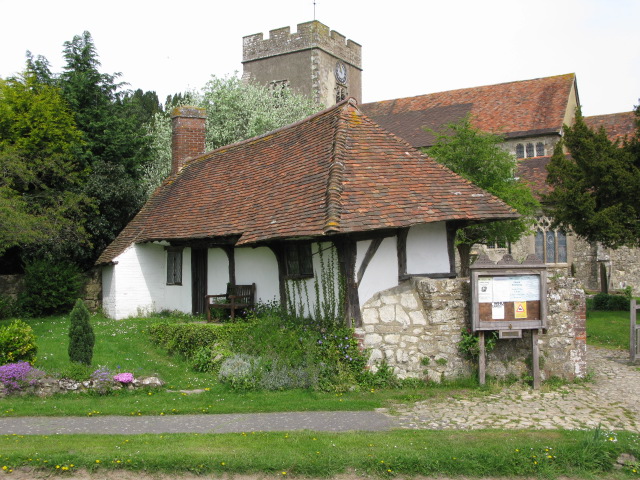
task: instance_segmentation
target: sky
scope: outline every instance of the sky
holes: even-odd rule
[[[577,74],[579,99],[585,116],[631,111],[640,100],[640,0],[314,0],[283,0],[179,0],[137,0],[100,2],[88,0],[33,0],[29,1],[0,0],[0,77],[5,78],[24,70],[26,50],[48,58],[53,72],[63,71],[63,43],[88,30],[92,35],[104,73],[120,72],[131,89],[155,90],[162,102],[170,94],[203,87],[212,74],[221,77],[242,71],[242,37],[262,32],[267,39],[269,30],[289,26],[294,33],[298,24],[315,19],[363,46],[363,102],[368,102],[571,73]]]

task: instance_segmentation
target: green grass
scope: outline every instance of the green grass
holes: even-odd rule
[[[607,348],[629,350],[630,313],[626,311],[598,311],[588,310],[586,323],[587,331],[587,343],[591,345]]]
[[[0,416],[159,415],[206,413],[243,413],[291,411],[370,410],[395,404],[445,396],[452,392],[481,395],[490,390],[478,388],[476,379],[464,379],[450,384],[398,389],[364,389],[352,392],[338,393],[303,390],[237,393],[218,383],[213,374],[194,372],[182,357],[172,356],[150,342],[147,330],[153,323],[172,320],[165,318],[142,318],[116,321],[94,314],[91,321],[96,337],[92,369],[105,365],[112,371],[132,372],[135,376],[156,375],[166,382],[165,388],[154,390],[119,391],[106,395],[68,393],[42,398],[31,396],[18,398],[10,397],[0,399]],[[69,316],[54,317],[24,320],[33,327],[37,338],[38,354],[35,366],[51,373],[64,373],[71,367],[67,353]],[[197,389],[203,392],[194,394],[180,393],[181,390],[191,391]],[[0,327],[9,321],[0,321]]]
[[[94,435],[30,436],[8,435],[0,437],[0,465],[6,471],[21,468],[34,468],[46,472],[87,470],[95,472],[118,469],[148,472],[211,474],[215,475],[264,473],[279,476],[304,476],[323,477],[346,473],[383,477],[423,475],[486,477],[521,477],[556,478],[560,476],[591,478],[611,477],[616,457],[623,452],[640,457],[638,436],[624,433],[616,434],[588,431],[489,431],[457,432],[423,431],[408,431],[335,433],[309,432],[248,432],[233,434]],[[617,478],[638,478],[633,466],[617,472]]]

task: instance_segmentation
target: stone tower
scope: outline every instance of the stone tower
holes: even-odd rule
[[[328,107],[348,96],[354,97],[357,101],[361,102],[361,46],[321,23],[314,21],[298,24],[296,33],[290,33],[290,28],[286,27],[269,31],[269,39],[263,39],[263,33],[243,37],[243,78],[252,81],[273,87],[275,89],[288,86],[295,92],[308,96],[318,103]]]

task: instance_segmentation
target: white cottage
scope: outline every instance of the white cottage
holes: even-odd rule
[[[311,315],[340,301],[348,323],[361,324],[361,306],[377,292],[396,286],[413,276],[455,277],[453,241],[456,229],[470,222],[510,219],[518,216],[510,207],[415,150],[407,143],[377,125],[361,112],[352,98],[333,107],[279,130],[204,154],[204,111],[190,107],[176,109],[173,118],[173,167],[171,176],[160,186],[138,214],[96,261],[103,266],[103,311],[110,317],[120,319],[151,311],[166,309],[202,314],[205,295],[225,292],[227,284],[256,284],[256,298],[263,302],[276,300]]]

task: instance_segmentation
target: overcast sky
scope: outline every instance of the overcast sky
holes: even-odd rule
[[[568,73],[577,73],[579,95],[585,116],[633,110],[640,97],[640,0],[316,0],[315,18],[363,46],[363,101],[367,102]],[[63,43],[87,30],[92,34],[104,73],[120,72],[130,87],[156,91],[162,101],[169,94],[203,86],[211,75],[223,76],[242,70],[242,36],[253,34],[287,26],[294,32],[297,24],[314,19],[314,0],[179,0],[78,1],[74,0],[0,0],[0,78],[23,71],[26,51],[45,56],[51,63],[53,72],[61,72]]]

